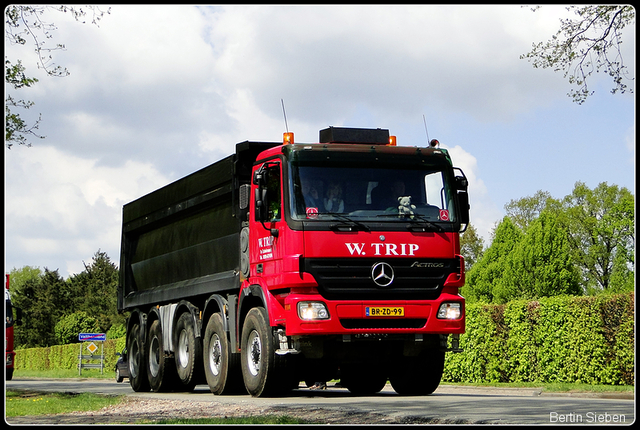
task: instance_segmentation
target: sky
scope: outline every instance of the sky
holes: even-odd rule
[[[40,79],[36,85],[10,94],[36,103],[29,111],[20,113],[25,119],[43,117],[38,132],[47,138],[31,140],[32,146],[5,147],[5,272],[27,266],[57,270],[65,278],[82,271],[97,251],[105,252],[119,266],[122,205],[231,154],[236,143],[248,140],[280,142],[285,128],[282,107],[284,101],[288,128],[298,142],[317,143],[319,130],[331,126],[387,128],[401,146],[426,146],[425,116],[429,138],[437,138],[469,179],[471,221],[489,246],[491,231],[504,216],[506,203],[544,191],[559,199],[571,193],[578,180],[593,189],[602,182],[628,188],[635,196],[635,95],[610,93],[613,84],[606,74],[594,74],[588,84],[596,93],[579,106],[566,94],[572,89],[562,72],[536,68],[521,58],[535,43],[546,41],[558,30],[560,18],[572,16],[561,6],[545,6],[534,12],[518,5],[282,6],[116,6],[96,25],[76,22],[70,15],[51,10],[42,18],[58,27],[47,42],[65,44],[65,50],[52,51],[53,62],[68,69],[71,75],[62,78],[48,77],[38,68],[33,46],[4,45],[7,58],[21,60],[27,75]],[[632,77],[635,73],[635,23],[625,29],[621,53]]]

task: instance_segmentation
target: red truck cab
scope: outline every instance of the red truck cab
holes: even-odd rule
[[[422,394],[435,390],[442,374],[447,336],[464,333],[464,299],[457,290],[464,285],[464,259],[460,254],[459,232],[468,224],[467,182],[463,174],[456,174],[447,151],[436,147],[423,148],[391,146],[387,130],[329,129],[321,131],[320,144],[287,144],[264,151],[254,163],[251,207],[248,226],[249,270],[242,289],[258,288],[268,292],[266,309],[270,327],[280,327],[286,343],[279,352],[299,354],[300,368],[324,368],[328,379],[340,374],[345,385],[354,391],[371,391],[369,385],[377,387],[390,378],[397,392]],[[433,364],[425,367],[420,362]]]

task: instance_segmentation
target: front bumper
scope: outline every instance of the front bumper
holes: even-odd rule
[[[284,308],[287,336],[322,335],[337,335],[367,333],[398,333],[433,334],[461,334],[465,332],[464,298],[460,295],[443,292],[436,300],[391,300],[377,301],[371,300],[353,301],[335,301],[327,300],[318,294],[289,294],[284,301]],[[321,320],[305,321],[298,316],[297,305],[300,301],[315,301],[325,303],[330,318]],[[442,303],[460,303],[462,311],[460,317],[456,319],[441,319],[437,318],[438,309]],[[381,315],[380,310],[401,311],[403,316],[394,316],[393,312],[388,312],[388,315]]]

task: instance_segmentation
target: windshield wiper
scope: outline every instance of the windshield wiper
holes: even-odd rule
[[[336,213],[321,213],[318,215],[329,215],[337,218],[344,223],[351,223],[352,225],[347,227],[347,231],[353,231],[353,227],[356,227],[361,230],[366,232],[370,231],[369,227],[364,224],[349,217],[348,216]],[[340,230],[345,227],[336,224],[330,226],[331,229]]]
[[[435,229],[435,230],[440,232],[445,231],[441,226],[432,222],[424,216],[420,214],[415,214],[411,215],[406,215],[403,217],[408,218],[417,223],[421,223],[425,225],[431,229]],[[412,231],[428,231],[423,227],[419,227],[415,225],[410,224],[406,227]]]
[[[432,222],[426,217],[420,214],[405,214],[391,213],[386,214],[380,214],[375,216],[380,217],[392,217],[397,218],[403,220],[410,220],[414,222],[407,225],[407,228],[412,231],[430,231],[435,230],[441,232],[446,230],[440,226]],[[425,226],[419,226],[414,224],[422,224]],[[428,226],[429,230],[426,229]]]

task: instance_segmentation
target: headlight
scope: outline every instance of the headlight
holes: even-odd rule
[[[444,319],[455,320],[460,318],[462,314],[462,307],[460,303],[442,303],[439,308],[437,315],[437,319]]]
[[[331,318],[326,307],[325,303],[321,302],[303,301],[297,304],[298,315],[301,320],[309,321],[316,320],[323,320]]]

